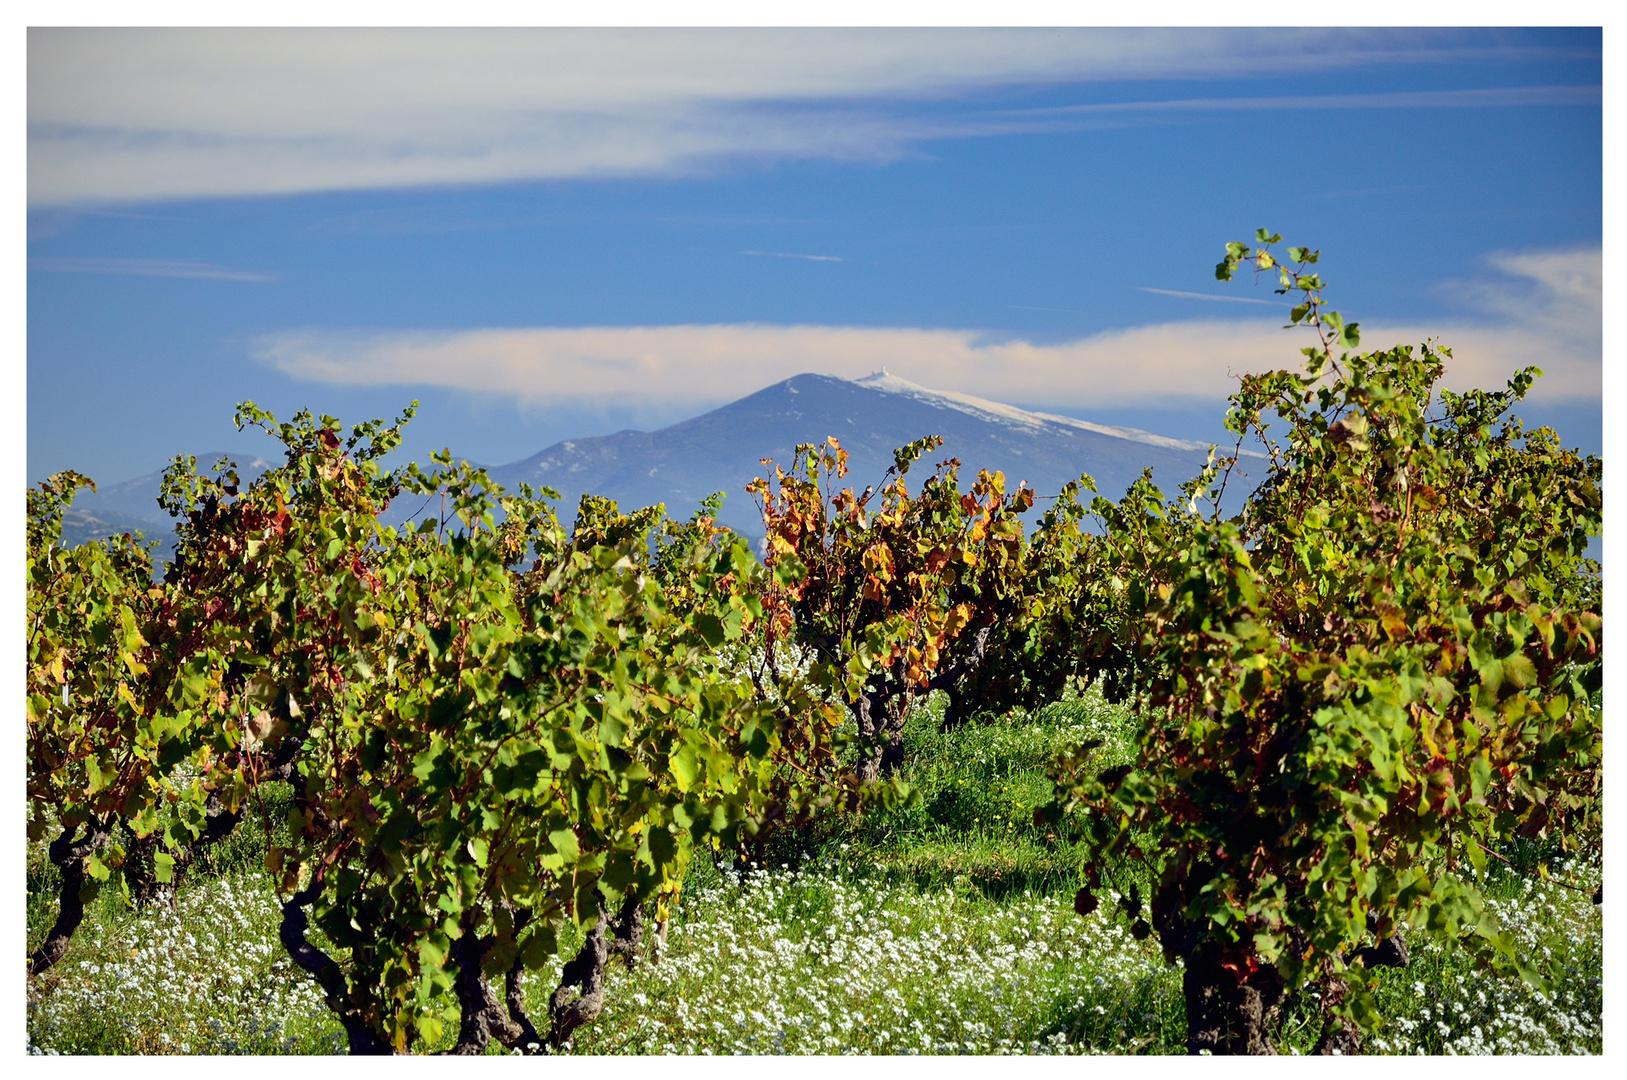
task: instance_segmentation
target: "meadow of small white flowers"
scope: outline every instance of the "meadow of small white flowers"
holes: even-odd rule
[[[1431,941],[1414,950],[1408,970],[1391,973],[1383,1003],[1392,1018],[1374,1042],[1372,1051],[1405,1054],[1585,1054],[1602,1052],[1602,912],[1587,895],[1601,883],[1602,865],[1598,853],[1557,865],[1556,872],[1569,886],[1526,878],[1515,896],[1489,902],[1500,924],[1514,936],[1518,949],[1549,974],[1549,986],[1532,988],[1513,978],[1495,978],[1479,971],[1451,970],[1445,947]]]
[[[268,879],[258,875],[200,880],[181,891],[174,911],[158,906],[112,918],[88,917],[75,936],[69,954],[29,989],[28,1053],[159,1053],[206,1054],[341,1053],[346,1045],[341,1027],[330,1017],[317,984],[293,966],[276,935],[281,915]],[[97,910],[105,913],[112,905],[102,901]]]
[[[1179,969],[1165,965],[1153,941],[1135,942],[1108,904],[1081,920],[1065,898],[1019,895],[991,902],[967,886],[922,890],[853,873],[835,861],[739,874],[725,870],[692,886],[674,918],[663,963],[641,962],[629,973],[613,961],[605,1012],[576,1036],[573,1052],[683,1054],[1013,1054],[1179,1052],[1185,1043]],[[263,875],[198,880],[183,890],[176,911],[159,908],[109,915],[106,901],[81,929],[68,956],[32,988],[27,1028],[29,1053],[343,1053],[345,1041],[313,981],[293,967],[277,941],[278,906]],[[1390,1019],[1367,1048],[1382,1054],[1597,1054],[1602,1046],[1602,918],[1586,893],[1536,881],[1495,902],[1497,916],[1551,980],[1544,989],[1470,968],[1460,953],[1420,943],[1407,970],[1384,973],[1379,998]],[[562,960],[526,979],[533,1016],[542,1018]],[[1559,867],[1558,876],[1587,891],[1599,883],[1599,860],[1595,856]]]
[[[1125,926],[1102,918],[1080,919],[1063,900],[1024,896],[999,904],[971,900],[953,891],[927,892],[848,878],[826,867],[817,871],[765,870],[738,876],[730,873],[685,899],[688,920],[674,927],[669,957],[659,965],[642,964],[618,982],[599,1020],[577,1034],[575,1050],[590,1053],[770,1054],[974,1054],[1131,1052],[1179,1019],[1179,973],[1166,967],[1155,948],[1133,941]]]

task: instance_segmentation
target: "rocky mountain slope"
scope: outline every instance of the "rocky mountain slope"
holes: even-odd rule
[[[523,481],[562,492],[561,519],[568,519],[584,491],[615,498],[626,508],[664,502],[673,516],[687,516],[707,495],[722,490],[726,497],[720,521],[743,534],[758,537],[764,533],[754,503],[742,490],[755,476],[768,475],[762,457],[788,466],[797,443],[819,443],[834,435],[850,455],[850,482],[857,490],[881,482],[896,448],[930,433],[945,437],[943,448],[915,469],[957,456],[966,482],[981,468],[1004,471],[1010,487],[1024,480],[1042,496],[1054,496],[1065,483],[1088,471],[1104,494],[1116,496],[1148,466],[1168,494],[1203,467],[1210,445],[1017,408],[969,396],[927,389],[884,372],[856,381],[811,374],[802,374],[695,418],[652,432],[624,431],[605,436],[561,441],[529,458],[490,470],[494,478],[508,487]]]

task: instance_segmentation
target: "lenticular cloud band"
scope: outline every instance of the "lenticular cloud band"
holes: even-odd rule
[[[316,330],[292,331],[261,340],[256,357],[295,379],[342,385],[424,385],[512,397],[529,403],[618,402],[701,406],[719,403],[804,372],[858,379],[884,368],[921,385],[1003,401],[1053,402],[1060,406],[1142,404],[1225,398],[1243,372],[1299,367],[1299,348],[1313,341],[1308,331],[1285,332],[1280,321],[1171,322],[1111,331],[1066,343],[1036,343],[959,330],[746,324],[508,329],[370,334]],[[1538,401],[1588,400],[1599,396],[1601,363],[1597,346],[1523,327],[1490,330],[1467,326],[1447,330],[1363,325],[1364,348],[1437,339],[1453,348],[1446,381],[1456,389],[1500,387],[1513,370],[1535,362],[1548,373],[1532,395]]]

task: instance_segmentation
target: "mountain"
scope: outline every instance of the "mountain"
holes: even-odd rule
[[[930,434],[944,436],[944,446],[917,463],[913,475],[924,478],[938,462],[959,457],[963,486],[982,468],[1004,471],[1009,490],[1024,480],[1042,497],[1055,496],[1065,483],[1088,471],[1103,494],[1116,498],[1148,466],[1168,496],[1205,465],[1209,444],[1022,409],[962,394],[929,390],[883,371],[857,381],[811,374],[799,375],[697,417],[651,432],[627,430],[604,436],[561,441],[528,458],[487,470],[495,481],[512,490],[523,481],[561,491],[560,518],[569,525],[581,495],[588,492],[616,499],[624,510],[663,502],[673,517],[688,517],[712,492],[726,493],[720,523],[756,540],[764,533],[755,503],[742,489],[755,477],[773,472],[759,461],[767,457],[788,468],[796,445],[836,437],[850,455],[847,482],[857,490],[882,482],[896,448]],[[80,495],[70,512],[65,531],[74,542],[136,529],[170,547],[172,522],[156,503],[161,471]],[[273,466],[268,460],[238,460],[244,482]],[[211,466],[222,454],[199,455],[200,465]]]
[[[1149,465],[1167,495],[1204,467],[1210,445],[1026,410],[962,394],[930,390],[884,372],[854,381],[812,374],[799,375],[703,415],[653,432],[623,431],[601,437],[565,440],[521,461],[490,469],[493,479],[511,489],[523,481],[561,491],[560,517],[568,523],[582,492],[614,497],[624,509],[664,502],[673,517],[687,516],[711,492],[726,492],[720,523],[757,539],[764,533],[754,501],[742,491],[754,477],[771,474],[762,457],[788,467],[796,445],[835,436],[850,456],[847,482],[857,489],[880,484],[896,448],[931,433],[945,437],[944,446],[915,465],[925,476],[938,461],[959,457],[963,486],[982,468],[1004,471],[1010,489],[1024,480],[1042,496],[1055,496],[1065,483],[1088,471],[1102,493],[1116,498]]]
[[[131,515],[101,510],[90,512],[74,506],[67,509],[63,516],[62,539],[64,546],[69,547],[123,533],[140,534],[146,540],[159,542],[161,550],[156,554],[157,559],[167,557],[173,546],[174,538],[171,526]]]
[[[139,477],[114,484],[100,485],[97,491],[81,490],[64,516],[63,541],[72,545],[121,533],[141,533],[146,540],[158,542],[160,546],[154,553],[155,564],[171,556],[174,543],[173,520],[157,503],[165,468]],[[196,455],[202,471],[212,474],[214,464],[223,456],[236,462],[241,480],[246,484],[273,466],[273,462],[257,457],[247,459],[222,452]]]

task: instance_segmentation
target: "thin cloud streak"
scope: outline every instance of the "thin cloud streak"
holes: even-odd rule
[[[1172,290],[1149,287],[1137,287],[1139,291],[1184,299],[1275,306],[1279,307],[1288,306],[1288,301],[1269,301],[1252,298],[1229,296]]]
[[[1216,98],[1089,103],[1033,109],[995,111],[986,115],[1009,117],[1055,117],[1120,113],[1223,110],[1230,111],[1331,109],[1460,108],[1536,106],[1598,106],[1602,104],[1602,86],[1543,86],[1460,90],[1374,93],[1368,94]]]
[[[796,259],[820,262],[843,262],[842,257],[830,255],[762,252],[763,251],[742,251],[738,253],[743,256],[755,256]]]
[[[88,258],[58,257],[54,258],[29,258],[27,267],[32,271],[99,274],[265,283],[276,282],[275,276],[258,272],[237,270],[204,263],[151,259]]]

